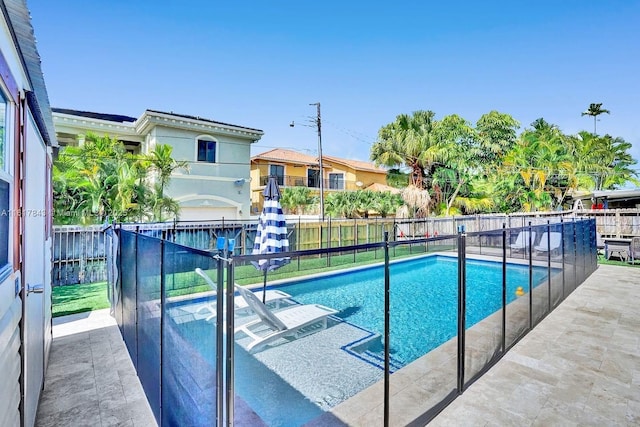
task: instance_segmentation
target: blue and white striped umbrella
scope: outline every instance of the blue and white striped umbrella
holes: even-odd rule
[[[279,199],[280,193],[275,176],[270,176],[267,184],[263,193],[265,198],[263,209],[259,220],[252,254],[269,254],[289,251],[289,245],[286,222]],[[268,271],[274,270],[291,262],[289,257],[278,258],[262,259],[256,262],[252,260],[252,264],[259,270],[264,271],[264,290],[266,290],[266,275]]]

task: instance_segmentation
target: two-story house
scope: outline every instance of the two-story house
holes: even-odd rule
[[[124,143],[127,150],[135,154],[148,154],[159,144],[167,144],[173,148],[172,155],[173,159],[188,161],[189,171],[179,170],[175,172],[165,193],[180,203],[180,220],[248,219],[250,214],[250,145],[262,137],[263,132],[257,129],[214,121],[205,118],[147,109],[139,118],[125,116],[63,109],[53,109],[54,126],[61,145],[82,144],[87,132],[116,137]]]
[[[262,209],[263,199],[262,194],[269,176],[275,176],[280,187],[309,187],[318,195],[320,190],[320,170],[318,157],[291,150],[277,148],[251,157],[251,191],[252,213],[257,214]],[[331,192],[338,191],[351,191],[361,189],[369,189],[373,191],[387,191],[392,189],[386,185],[387,171],[374,165],[373,163],[323,155],[322,160],[323,187],[326,195]]]
[[[0,0],[0,277],[0,426],[34,426],[52,339],[51,314],[51,250],[52,246],[51,183],[52,147],[57,146],[49,102],[29,12],[23,0]]]

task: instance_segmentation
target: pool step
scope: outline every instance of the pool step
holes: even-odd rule
[[[371,332],[367,337],[343,346],[342,349],[353,356],[358,358],[363,361],[380,369],[384,369],[384,348],[381,334]],[[402,364],[394,359],[392,354],[390,357],[390,372],[392,373],[401,368]]]

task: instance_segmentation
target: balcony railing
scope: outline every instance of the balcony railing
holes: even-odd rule
[[[297,176],[291,176],[285,175],[283,176],[277,176],[277,182],[280,187],[305,187],[317,189],[319,190],[320,186],[320,182],[318,178],[308,178]],[[330,179],[324,179],[324,190],[357,190],[362,188],[362,186],[358,186],[356,181],[350,181]],[[260,176],[260,186],[264,186],[268,183],[269,176]]]

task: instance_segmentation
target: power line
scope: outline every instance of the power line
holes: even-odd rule
[[[329,121],[325,119],[324,122],[330,124],[334,128],[348,135],[357,140],[372,146],[376,142],[376,138],[372,138],[368,135],[354,130],[343,127],[333,122]]]

